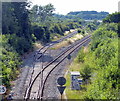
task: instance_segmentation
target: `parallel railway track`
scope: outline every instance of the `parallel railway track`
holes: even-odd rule
[[[36,96],[35,99],[42,99],[43,97],[45,86],[46,83],[49,76],[56,67],[63,61],[66,57],[77,49],[81,47],[80,46],[84,44],[89,41],[90,41],[90,37],[92,37],[90,35],[84,38],[79,42],[78,41],[75,45],[74,43],[74,46],[72,45],[69,47],[63,52],[58,55],[55,59],[50,62],[36,75],[32,81],[31,79],[31,82],[27,90],[26,91],[24,98],[25,99],[31,99],[32,98],[31,95],[32,97],[31,91],[32,89],[34,85],[35,87],[35,83],[41,74],[41,73],[46,72],[45,76],[44,74],[43,82],[41,86],[39,84],[39,89],[37,90],[39,90],[37,94],[37,98]],[[46,49],[42,52],[44,53],[49,47],[50,46],[46,47]]]

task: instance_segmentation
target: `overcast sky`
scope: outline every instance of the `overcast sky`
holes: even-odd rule
[[[71,11],[82,11],[89,10],[87,11],[94,10],[95,10],[99,12],[102,11],[106,11],[110,13],[115,13],[113,12],[118,11],[118,3],[120,0],[30,0],[28,1],[32,1],[34,6],[36,4],[41,5],[45,5],[51,3],[53,4],[56,9],[55,13],[64,14],[66,14],[70,12]]]

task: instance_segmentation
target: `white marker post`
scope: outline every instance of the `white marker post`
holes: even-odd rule
[[[5,92],[6,94],[6,87],[2,85],[0,85],[0,95],[4,94]]]

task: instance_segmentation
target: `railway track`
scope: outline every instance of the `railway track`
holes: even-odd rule
[[[37,51],[36,54],[37,56],[38,54],[38,58],[36,59],[40,59],[42,55],[42,52],[44,54],[47,50],[48,48],[56,44],[57,43],[61,42],[66,39],[69,38],[78,33],[79,32],[75,31],[71,33],[60,39],[56,41],[52,41],[54,42],[49,43],[45,46],[44,46]]]
[[[36,67],[37,66],[35,65],[40,63],[36,63],[39,62],[40,58],[42,62],[42,57],[48,49],[50,47],[56,44],[57,43],[61,42],[67,38],[69,38],[78,33],[76,32],[78,31],[75,31],[71,33],[60,39],[56,41],[54,41],[50,43],[48,43],[44,46],[35,52],[33,59],[34,63],[33,61],[33,67],[30,74],[29,73],[30,77],[28,82],[29,82],[27,85],[25,92],[25,94],[29,85],[30,87],[30,83],[31,83],[34,76],[34,74],[37,74],[34,72],[38,71],[36,72],[40,71],[40,67],[39,69],[40,65],[39,67],[37,65],[38,69],[34,67]],[[44,64],[41,64],[41,66],[42,65]],[[44,66],[42,66],[42,67],[43,67]]]
[[[69,38],[73,37],[73,36],[79,32],[75,31],[71,33],[56,41],[50,42],[52,43],[47,43],[46,46],[44,46],[38,50],[37,50],[35,55],[34,56],[37,60],[41,58],[42,57],[42,53],[43,55],[47,50],[48,48],[56,44],[57,43],[61,42],[66,39]],[[35,59],[34,61],[36,61]],[[36,56],[37,56],[37,57],[36,58]]]
[[[64,61],[65,58],[70,54],[80,47],[80,46],[89,41],[91,36],[90,35],[84,38],[79,42],[79,41],[75,44],[73,45],[75,46],[72,45],[69,47],[63,52],[58,55],[55,59],[50,62],[39,71],[41,72],[37,71],[39,72],[36,76],[35,74],[33,79],[32,77],[31,83],[29,85],[28,89],[26,91],[24,98],[24,99],[28,100],[26,99],[42,99],[43,97],[45,86],[46,83],[49,76],[56,67],[63,61]],[[41,56],[42,58],[42,53],[46,52],[46,50],[52,45],[48,45],[48,46],[41,48],[36,55],[39,54],[41,54],[38,58],[37,56],[37,59],[40,59]],[[41,75],[42,77],[42,82],[41,79]],[[44,75],[42,74],[44,71]]]
[[[37,70],[38,67],[39,69],[42,67],[38,64],[42,61],[38,61],[41,60],[42,56],[41,53],[45,54],[44,57],[44,61],[43,65],[45,66],[49,61],[48,60],[52,61],[52,60],[56,55],[60,53],[60,51],[64,51],[65,48],[63,48],[57,51],[51,50],[47,48],[50,47],[62,41],[75,35],[76,33],[77,35],[77,31],[73,31],[75,32],[72,32],[69,34],[59,39],[59,40],[48,43],[44,46],[38,50],[35,51],[30,54],[24,59],[24,64],[23,62],[22,67],[25,67],[23,68],[22,69],[22,73],[20,74],[20,78],[18,78],[14,87],[12,87],[12,89],[10,93],[11,94],[13,99],[24,99],[24,95],[26,94],[27,89],[30,85],[33,79],[32,77],[34,77],[31,75],[35,74],[36,70],[37,72],[37,74],[40,70]],[[54,53],[55,51],[55,55]],[[47,62],[46,60],[47,58]],[[49,50],[46,50],[47,49]],[[50,54],[51,53],[53,54]]]

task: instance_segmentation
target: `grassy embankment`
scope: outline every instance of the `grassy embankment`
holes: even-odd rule
[[[62,36],[58,34],[54,35],[56,36],[51,36],[53,37],[52,40],[53,41],[59,40],[61,38],[69,34],[74,31],[76,30],[74,29],[69,30],[71,31],[65,31],[64,36]],[[36,41],[34,44],[34,50],[35,50],[39,49],[43,46],[40,41]],[[62,45],[63,46],[69,43],[67,42],[69,41],[65,41],[57,45],[56,46],[58,47]],[[53,49],[54,49],[54,48],[53,47]]]
[[[81,67],[85,64],[81,62],[79,64],[77,61],[77,56],[72,63],[68,66],[68,69],[65,76],[66,80],[67,80],[66,85],[65,94],[67,95],[64,95],[68,98],[66,99],[83,99],[83,97],[86,91],[87,86],[90,86],[86,84],[82,85],[81,86],[81,90],[71,90],[71,80],[70,75],[71,77],[70,72],[73,71],[79,71],[79,73],[81,68],[79,67]],[[86,53],[88,52],[88,47],[86,46],[87,47],[83,47],[83,52]]]
[[[76,41],[81,39],[82,37],[83,39],[83,35],[80,34],[82,33],[79,33],[75,35],[74,36],[63,41],[55,45],[51,48],[49,49],[54,50],[59,49],[59,48],[67,46],[75,42]]]
[[[52,34],[51,37],[51,41],[55,41],[58,40],[63,37],[75,31],[76,30],[78,29],[71,29],[70,31],[66,31],[62,34],[64,35],[56,34]]]

